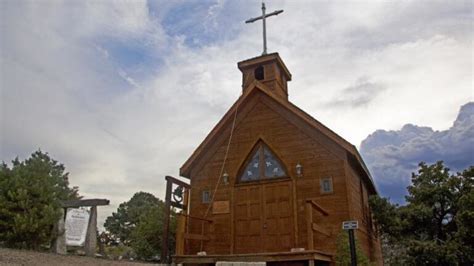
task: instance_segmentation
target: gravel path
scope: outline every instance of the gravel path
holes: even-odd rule
[[[66,255],[61,255],[49,253],[36,252],[32,251],[22,250],[6,249],[0,248],[0,265],[79,265],[83,266],[90,265],[114,265],[125,266],[123,265],[138,266],[143,265],[149,266],[154,264],[125,261],[116,261],[97,258],[86,257],[82,256]]]

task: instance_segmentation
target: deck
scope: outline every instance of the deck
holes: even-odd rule
[[[207,255],[181,255],[173,256],[173,262],[178,263],[190,263],[194,264],[209,263],[215,263],[219,261],[248,262],[272,262],[295,261],[312,261],[316,260],[320,261],[331,262],[332,260],[332,255],[321,251],[315,250],[305,250],[307,251],[287,252],[277,252],[261,253],[239,254]]]

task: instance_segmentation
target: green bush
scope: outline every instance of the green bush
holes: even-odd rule
[[[343,230],[337,235],[336,250],[336,255],[335,257],[336,265],[346,266],[347,265],[351,265],[351,258],[349,241],[348,232]],[[360,248],[358,241],[355,238],[356,248],[357,265],[365,266],[370,264],[368,259],[365,255]]]

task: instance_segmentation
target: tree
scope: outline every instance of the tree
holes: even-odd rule
[[[107,217],[104,226],[106,229],[123,243],[126,244],[130,241],[130,235],[132,231],[138,224],[141,216],[148,211],[151,207],[159,205],[160,200],[153,195],[149,193],[143,192],[136,192],[133,196],[129,201],[121,203],[118,208],[117,212],[113,212],[111,216]]]
[[[0,244],[9,247],[38,249],[42,246],[48,245],[55,236],[51,229],[60,217],[61,201],[71,199],[79,198],[77,187],[69,188],[68,176],[63,165],[50,158],[48,154],[39,150],[30,155],[32,156],[24,161],[19,161],[18,158],[12,161],[12,168],[2,161],[0,168]]]
[[[164,204],[160,204],[149,209],[147,213],[140,217],[140,220],[136,228],[132,231],[131,238],[131,246],[136,253],[139,259],[148,259],[155,258],[161,253],[162,245],[162,236],[164,225],[163,223],[164,219]],[[170,229],[168,248],[168,254],[174,254],[175,244],[175,240],[176,222],[174,212],[171,212]]]
[[[460,173],[451,175],[448,169],[440,162],[431,165],[420,163],[418,173],[412,173],[412,184],[408,188],[407,204],[403,206],[392,205],[385,199],[371,198],[370,204],[381,233],[388,241],[392,247],[405,247],[400,250],[406,258],[407,263],[419,265],[471,265],[474,260],[473,236],[474,232],[473,222],[474,214],[474,166]]]
[[[147,260],[155,258],[160,254],[164,215],[164,202],[149,193],[143,192],[137,192],[130,200],[119,205],[117,211],[107,218],[104,226],[108,231],[119,239],[123,243],[133,248],[139,259]],[[174,234],[175,222],[173,211],[170,223],[170,233],[169,238],[171,243],[169,244],[170,251],[174,251],[174,246],[175,238]]]

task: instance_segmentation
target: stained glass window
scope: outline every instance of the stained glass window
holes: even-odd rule
[[[274,155],[271,153],[267,147],[263,147],[264,155],[264,160],[265,166],[264,164],[265,170],[265,177],[270,178],[281,177],[286,176],[286,174],[283,169],[281,165]]]
[[[244,182],[253,181],[264,179],[268,179],[286,177],[287,175],[280,161],[268,147],[262,143],[260,143],[253,149],[253,153],[251,159],[247,163],[240,176],[240,181]]]
[[[240,180],[243,181],[247,181],[258,180],[259,178],[259,171],[260,157],[260,153],[256,152],[253,156],[249,163],[247,165],[243,172]]]

